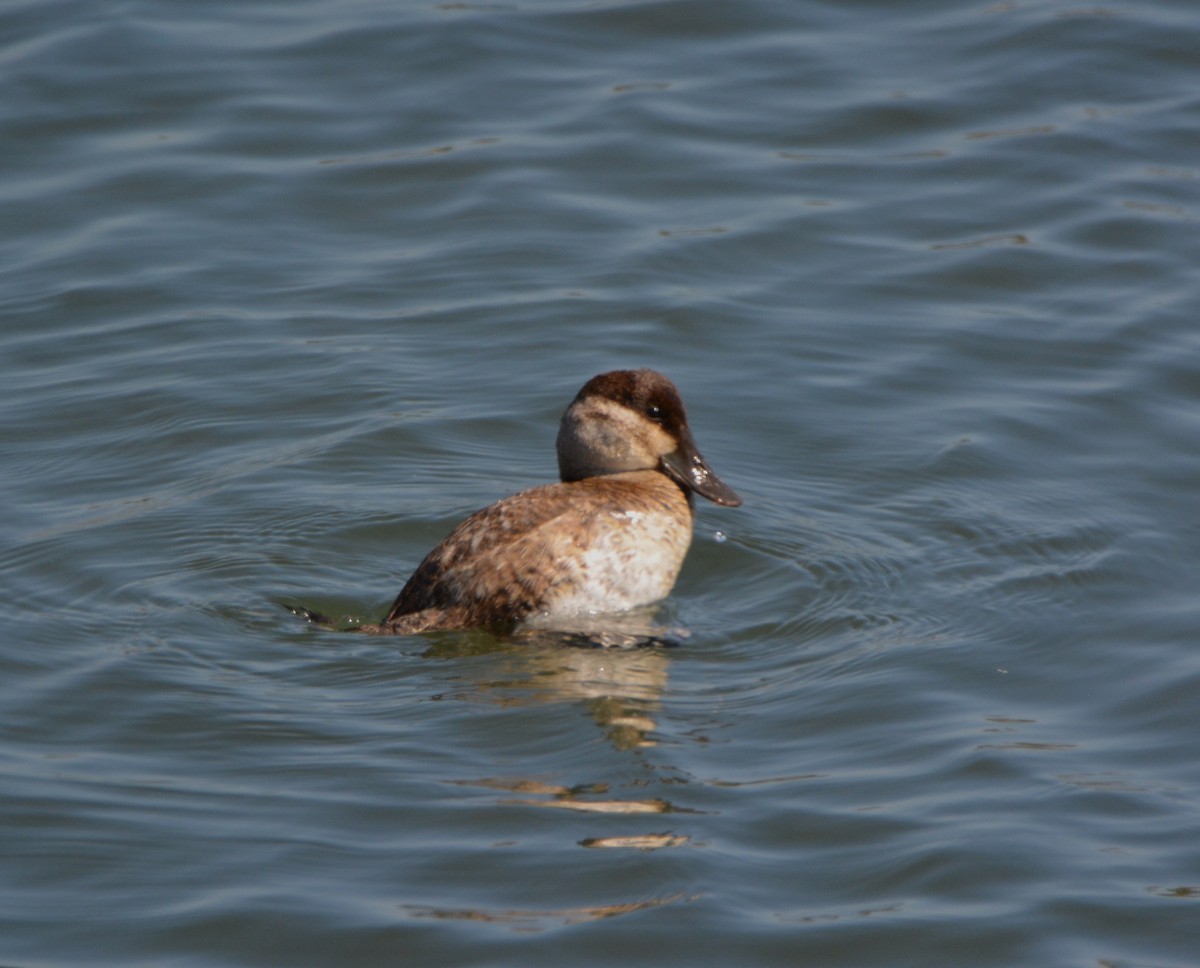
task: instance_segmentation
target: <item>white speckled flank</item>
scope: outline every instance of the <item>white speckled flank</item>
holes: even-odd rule
[[[610,512],[609,517],[620,523],[602,530],[597,540],[579,555],[565,564],[574,574],[574,579],[562,586],[562,592],[545,604],[545,615],[552,616],[624,610],[658,601],[669,594],[691,543],[692,531],[690,513],[686,518],[631,510]]]

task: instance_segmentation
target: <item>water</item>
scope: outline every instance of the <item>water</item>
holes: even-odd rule
[[[1200,413],[1197,30],[1194,4],[701,2],[587,3],[8,2],[0,12],[4,177],[0,191],[4,643],[0,651],[0,962],[6,965],[451,965],[1200,966],[1200,754],[1197,742]],[[615,652],[511,644],[477,632],[392,640],[321,634],[281,611],[286,599],[348,616],[378,616],[422,555],[467,511],[553,475],[557,416],[589,375],[628,364],[663,368],[682,388],[701,450],[747,503],[737,510],[700,506],[693,552],[661,619],[691,631],[680,648]]]

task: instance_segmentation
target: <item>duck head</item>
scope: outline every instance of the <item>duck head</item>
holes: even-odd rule
[[[696,447],[679,392],[668,378],[650,369],[612,371],[595,376],[585,384],[564,413],[556,443],[561,480],[566,481],[637,470],[659,470],[684,488],[720,505],[734,507],[741,504],[741,498],[713,472]]]

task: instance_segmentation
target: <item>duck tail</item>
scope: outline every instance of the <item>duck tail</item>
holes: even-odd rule
[[[335,628],[337,624],[335,620],[323,614],[299,605],[294,605],[287,603],[280,603],[283,608],[295,615],[305,619],[308,623],[330,629]]]

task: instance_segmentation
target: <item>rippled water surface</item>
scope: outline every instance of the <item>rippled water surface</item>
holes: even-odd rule
[[[1189,2],[578,2],[483,3],[8,0],[0,10],[2,448],[0,558],[6,620],[0,655],[0,962],[9,967],[153,965],[1098,966],[1200,966],[1200,323],[1200,8]],[[458,632],[392,640],[319,632],[278,607],[294,600],[352,619],[377,617],[422,555],[464,515],[506,493],[553,478],[556,420],[584,379],[607,368],[660,367],[681,386],[701,449],[746,505],[698,508],[696,541],[675,593],[654,618],[690,632],[676,649],[590,650]]]

